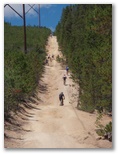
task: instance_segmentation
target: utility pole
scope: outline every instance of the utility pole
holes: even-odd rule
[[[23,17],[24,29],[24,52],[27,53],[26,38],[26,26],[25,13],[25,4],[23,4]]]
[[[39,29],[40,27],[40,3],[39,5]]]

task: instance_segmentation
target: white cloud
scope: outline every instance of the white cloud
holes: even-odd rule
[[[4,15],[5,17],[9,17],[18,16],[9,6],[6,6],[4,9]],[[22,5],[21,4],[17,5],[19,4],[11,4],[10,6],[14,8],[12,9],[15,9],[18,13],[22,15],[22,11],[21,13],[22,9]]]
[[[4,16],[9,18],[14,17],[18,17],[18,15],[8,6],[7,5],[4,9]],[[10,4],[10,6],[14,9],[22,16],[23,13],[22,4]],[[36,16],[38,14],[32,9],[28,12],[27,16],[32,16],[32,15]],[[51,7],[51,4],[42,4],[41,3],[40,8],[47,8],[47,9]],[[30,7],[27,3],[25,6],[25,12],[27,12],[30,8]],[[33,4],[30,5],[36,10],[37,10],[38,13],[38,5],[36,5],[38,4],[34,5],[34,7]]]

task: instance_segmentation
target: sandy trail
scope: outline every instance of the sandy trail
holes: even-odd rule
[[[5,147],[10,148],[101,148],[99,147],[109,148],[112,146],[111,142],[104,140],[96,140],[97,135],[95,132],[95,125],[96,115],[88,113],[83,112],[76,109],[77,103],[78,92],[78,88],[76,84],[72,80],[69,75],[67,78],[67,85],[64,87],[62,78],[65,71],[61,66],[56,60],[56,58],[49,63],[49,66],[45,66],[45,72],[39,84],[42,88],[42,91],[38,90],[38,95],[39,101],[37,101],[38,105],[34,105],[38,108],[27,109],[28,114],[27,118],[24,118],[22,129],[27,131],[14,132],[9,132],[10,135],[14,135],[17,137],[9,140],[5,140]],[[55,36],[49,38],[47,48],[48,52],[50,55],[54,54],[54,57],[61,54],[58,48],[58,44]],[[64,101],[64,106],[59,106],[59,100],[58,96],[61,91],[63,91],[65,95],[66,99]],[[106,124],[110,119],[107,117],[105,117]]]

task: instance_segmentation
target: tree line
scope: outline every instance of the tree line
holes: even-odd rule
[[[79,4],[77,5],[71,5],[64,8],[62,14],[61,19],[56,28],[55,34],[57,35],[57,38],[63,54],[66,58],[67,63],[69,66],[73,74],[75,79],[77,79],[80,86],[79,94],[80,98],[78,105],[78,109],[81,101],[81,109],[90,112],[94,110],[94,109],[110,111],[112,110],[112,5],[108,4]]]
[[[48,37],[51,32],[49,29],[42,27],[41,28],[28,26],[27,29],[27,54],[24,53],[24,49],[23,44],[24,46],[23,37],[23,27],[21,26],[12,26],[8,23],[5,22],[4,25],[4,107],[5,119],[9,118],[10,113],[11,111],[15,111],[17,110],[20,103],[23,103],[23,100],[27,99],[34,94],[40,78],[42,74],[44,68],[43,66],[46,54],[45,50],[45,46]]]

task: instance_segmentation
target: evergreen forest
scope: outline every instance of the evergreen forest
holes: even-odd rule
[[[55,34],[57,37],[60,47],[68,65],[72,72],[74,77],[77,81],[80,87],[79,94],[80,96],[77,108],[78,107],[85,111],[91,112],[96,109],[100,111],[103,110],[112,112],[112,4],[79,4],[77,5],[71,5],[64,8],[62,14],[61,19],[56,28]]]
[[[35,93],[35,90],[38,85],[38,82],[41,76],[44,69],[44,62],[46,54],[45,47],[47,40],[48,37],[51,31],[48,29],[44,27],[35,27],[27,26],[26,32],[27,36],[27,55],[24,51],[24,40],[23,27],[21,26],[11,26],[11,24],[5,22],[4,25],[4,107],[5,119],[7,119],[10,112],[13,111],[18,110],[19,104],[24,102],[23,101],[31,96]]]

